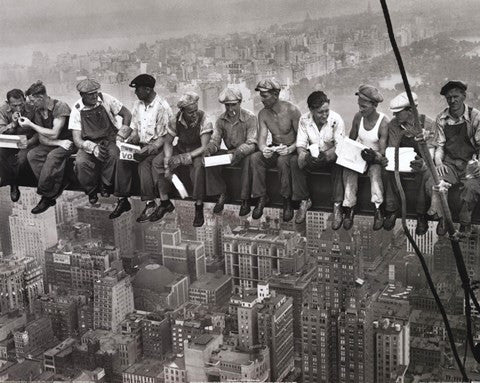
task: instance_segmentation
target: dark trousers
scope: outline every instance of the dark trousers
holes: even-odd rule
[[[28,167],[28,163],[27,154],[30,149],[24,149],[0,148],[0,185],[17,185],[18,183],[19,174],[23,171]]]
[[[113,183],[116,163],[119,157],[119,150],[115,143],[116,142],[110,142],[108,146],[109,156],[105,161],[101,162],[92,154],[88,154],[82,149],[79,150],[77,154],[75,168],[80,185],[84,188],[86,194],[90,194],[96,191],[100,181],[107,186],[111,186]]]
[[[216,167],[212,167],[206,168],[206,178],[207,180],[206,185],[207,189],[206,191],[207,195],[212,196],[218,195],[226,193],[226,184],[222,174],[223,166],[218,166]],[[243,159],[238,165],[241,169],[241,186],[240,197],[242,200],[246,200],[250,199],[251,191],[252,174],[251,173],[251,161],[252,153]],[[227,150],[221,150],[215,155],[226,154]]]
[[[115,180],[115,196],[120,197],[127,197],[131,196],[131,192],[133,175],[137,171],[139,175],[141,200],[146,201],[154,200],[158,195],[157,185],[159,176],[159,173],[154,168],[152,162],[158,157],[163,163],[163,151],[148,156],[138,163],[134,161],[121,160],[117,160]]]
[[[400,195],[396,184],[394,172],[384,170],[383,179],[385,194],[384,200],[386,212],[391,213],[396,211],[400,211],[401,207]],[[416,191],[416,213],[422,215],[427,213],[430,198],[429,197],[426,192],[426,182],[429,173],[426,171],[415,173],[414,180],[414,187]],[[404,176],[401,172],[400,175],[400,179],[403,180]]]
[[[460,188],[460,204],[459,220],[460,224],[467,225],[471,223],[471,214],[480,198],[480,178],[466,179],[465,176],[465,166],[458,166],[448,162],[443,162],[448,168],[447,174],[441,178],[453,186],[458,184]],[[433,181],[431,175],[428,175],[426,182],[426,191],[430,197],[432,193]]]
[[[192,198],[196,200],[204,200],[206,193],[206,174],[202,156],[193,158],[193,164],[186,166],[181,166],[174,170],[174,174],[176,174],[182,182],[186,182],[185,177],[185,170],[187,170],[190,180],[193,185]],[[159,194],[168,194],[170,187],[170,182],[165,178],[164,171],[164,161],[163,156],[157,156],[152,162],[153,169],[158,175],[158,186]],[[174,147],[173,155],[182,154],[176,147]]]
[[[307,177],[310,172],[321,171],[325,171],[331,173],[332,189],[332,203],[342,203],[344,196],[344,187],[342,174],[342,167],[332,162],[321,162],[315,161],[310,155],[307,160],[307,165],[302,169],[299,168],[298,163],[298,156],[296,155],[291,157],[290,166],[292,174],[293,186],[293,200],[305,200],[310,198],[310,194],[307,183]]]
[[[275,152],[270,158],[265,158],[262,152],[256,152],[251,155],[252,190],[252,197],[256,198],[264,196],[267,194],[266,180],[266,173],[268,169],[276,167],[278,171],[281,186],[280,191],[281,196],[285,198],[292,198],[292,179],[290,165],[291,158],[296,155],[292,154],[281,156]]]
[[[38,180],[37,193],[48,198],[53,198],[57,196],[61,190],[64,179],[66,164],[70,155],[74,153],[74,149],[68,150],[58,146],[49,146],[40,144],[28,151],[27,158],[33,172]]]

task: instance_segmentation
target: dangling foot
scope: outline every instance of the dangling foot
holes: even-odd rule
[[[204,207],[203,203],[201,204],[195,204],[195,215],[193,223],[194,228],[195,227],[199,227],[203,226],[204,222]]]
[[[114,219],[119,217],[125,212],[127,212],[131,210],[131,206],[129,200],[128,202],[128,198],[120,198],[117,203],[117,205],[114,210],[109,216],[110,219]]]

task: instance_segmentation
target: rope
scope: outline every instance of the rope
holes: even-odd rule
[[[443,319],[453,354],[459,370],[462,375],[463,381],[469,381],[465,368],[461,361],[456,347],[455,342],[446,313],[434,285],[424,257],[410,233],[406,224],[406,203],[405,194],[401,183],[398,165],[399,147],[400,142],[398,142],[395,148],[395,180],[400,194],[402,210],[402,225],[404,232],[415,251],[421,263],[427,282],[441,314]],[[467,332],[469,332],[469,343],[474,354],[475,347],[473,344],[473,334],[471,334],[471,314],[470,301],[469,297],[473,295],[471,290],[468,276],[459,244],[454,238],[457,237],[453,222],[449,208],[446,191],[440,192],[443,215],[449,233],[458,271],[461,277],[466,299],[465,304],[467,320]],[[386,0],[380,0],[387,28],[390,41],[396,58],[407,95],[414,117],[414,130],[417,134],[421,134],[418,111],[415,105],[405,69],[401,55],[395,39],[393,28]],[[440,181],[434,164],[424,140],[418,143],[419,150],[436,185],[439,185]]]

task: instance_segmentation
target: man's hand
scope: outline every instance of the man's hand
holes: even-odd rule
[[[103,145],[99,144],[100,145],[96,145],[93,151],[93,154],[98,160],[103,161],[104,161],[109,158],[108,157],[109,155],[108,148]]]
[[[171,157],[168,163],[169,168],[173,171],[174,170],[178,167],[182,165],[190,165],[194,162],[190,153],[181,153],[183,154],[176,155]]]
[[[18,120],[19,125],[23,128],[26,128],[31,127],[32,123],[29,118],[21,116]]]
[[[434,135],[434,133],[428,130],[424,129],[422,129],[422,132],[414,137],[414,140],[418,142],[419,141],[424,141],[426,142],[432,139]]]
[[[438,174],[440,177],[444,177],[448,172],[448,167],[442,163],[441,163],[436,166],[436,167]]]
[[[282,156],[290,154],[292,152],[289,146],[283,145],[284,144],[280,145],[278,149],[277,148],[277,153]]]
[[[233,153],[233,155],[231,161],[231,165],[234,166],[238,165],[245,157],[245,155],[240,149],[236,149]]]
[[[18,147],[18,149],[26,149],[28,146],[28,141],[27,137],[22,135],[21,137],[20,135],[20,140],[17,145]]]
[[[134,145],[138,145],[140,141],[140,139],[137,130],[134,130],[130,136],[126,139],[126,142],[130,143]]]
[[[72,149],[73,147],[73,142],[69,140],[60,140],[58,143],[58,145],[67,151]]]
[[[16,127],[17,124],[18,126],[18,121],[21,117],[21,113],[17,111],[12,114],[12,121]]]
[[[215,153],[216,153],[217,149],[216,145],[212,142],[209,142],[206,147],[203,154],[204,157],[208,157]]]
[[[311,154],[307,151],[301,151],[298,156],[298,165],[300,169],[304,169],[307,165],[308,164],[308,160],[311,156]]]
[[[413,171],[418,173],[421,172],[425,171],[427,168],[427,167],[423,159],[417,155],[414,160],[410,162],[410,166]]]
[[[170,167],[165,167],[164,170],[164,175],[166,179],[171,180],[171,179],[173,175],[172,170],[171,171]]]
[[[275,151],[271,148],[269,147],[265,147],[262,152],[263,156],[268,159],[272,157]]]
[[[469,161],[466,168],[466,177],[467,179],[480,178],[480,164],[478,160],[476,155],[473,155],[472,160]]]
[[[376,153],[373,149],[369,148],[367,149],[363,149],[361,152],[361,157],[365,160],[367,164],[371,164],[375,163],[376,157]]]

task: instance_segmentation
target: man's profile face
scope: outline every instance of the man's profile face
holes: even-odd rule
[[[21,98],[10,97],[8,101],[9,106],[11,107],[14,112],[23,113],[24,113],[25,109],[25,104],[26,100],[24,98],[20,97]]]
[[[268,91],[260,91],[260,93],[261,101],[266,109],[270,108],[277,102],[278,98],[278,94]]]
[[[47,96],[42,94],[33,94],[35,95],[30,95],[30,99],[32,102],[34,107],[40,109],[45,107],[46,103]]]
[[[376,106],[373,102],[363,99],[359,97],[358,100],[358,102],[359,110],[362,116],[364,117],[368,116],[376,110]]]
[[[194,103],[187,106],[182,109],[182,113],[186,122],[189,124],[195,123],[197,119],[198,113],[198,103]]]
[[[226,113],[229,117],[233,117],[239,114],[240,112],[240,102],[235,102],[237,103],[226,103],[225,106]]]
[[[446,92],[445,97],[449,107],[450,111],[453,112],[459,111],[462,109],[466,96],[466,92],[458,88],[452,88]]]
[[[397,112],[393,113],[394,117],[396,117],[399,123],[402,124],[403,124],[409,121],[412,115],[412,111],[408,108],[407,108]]]
[[[98,98],[98,92],[94,91],[96,92],[82,93],[80,93],[82,100],[83,104],[88,107],[92,107],[96,105]]]
[[[329,114],[329,104],[330,103],[326,102],[319,106],[315,106],[315,105],[309,108],[315,122],[316,122],[322,126],[327,122]]]

